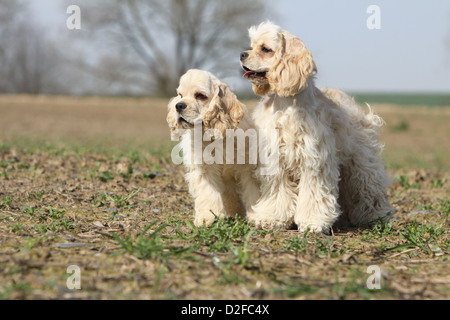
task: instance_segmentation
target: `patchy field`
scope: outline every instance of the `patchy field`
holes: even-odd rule
[[[183,168],[175,166],[170,162],[170,144],[165,119],[166,100],[135,99],[0,96],[0,299],[350,299],[450,299],[449,253],[450,249],[449,216],[450,212],[449,133],[450,108],[411,108],[383,105],[373,107],[388,122],[382,134],[387,148],[385,156],[394,183],[389,192],[393,205],[397,210],[396,218],[392,223],[371,229],[335,230],[333,236],[301,234],[293,230],[268,232],[253,228],[244,221],[218,221],[209,229],[192,227],[192,202],[183,179]],[[66,271],[71,264],[81,268],[80,290],[70,290],[72,275]],[[375,273],[380,270],[381,289],[370,289]]]

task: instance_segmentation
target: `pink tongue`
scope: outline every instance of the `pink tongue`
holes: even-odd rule
[[[243,76],[244,78],[248,76],[253,73],[255,72],[252,71],[247,71]]]

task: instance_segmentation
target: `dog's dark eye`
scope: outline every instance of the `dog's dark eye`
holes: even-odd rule
[[[268,48],[263,46],[261,49],[264,53],[268,53],[272,52],[272,50]]]
[[[177,94],[181,97],[179,98],[183,98],[183,95],[180,93]]]
[[[205,94],[200,93],[196,93],[195,95],[195,99],[202,101],[204,101],[208,99],[207,96],[203,95]]]

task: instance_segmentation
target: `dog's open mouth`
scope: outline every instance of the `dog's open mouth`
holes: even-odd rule
[[[182,127],[187,129],[190,128],[194,127],[194,125],[181,116],[179,116],[178,121],[179,125],[180,123]]]
[[[243,76],[244,78],[253,79],[265,79],[266,77],[267,72],[257,72],[250,69],[244,66],[242,66],[245,71],[246,71],[244,75]]]

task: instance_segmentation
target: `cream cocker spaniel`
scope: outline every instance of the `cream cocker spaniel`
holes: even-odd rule
[[[391,184],[380,155],[383,147],[379,140],[378,132],[383,123],[382,119],[373,113],[371,109],[366,113],[346,93],[332,89],[318,89],[313,82],[316,68],[312,55],[300,39],[270,22],[266,22],[249,29],[252,49],[241,53],[241,66],[246,71],[245,75],[251,83],[255,93],[264,97],[252,114],[257,128],[274,129],[279,130],[279,172],[273,175],[259,175],[262,195],[247,217],[257,225],[266,228],[289,228],[295,223],[300,231],[324,232],[328,234],[335,221],[342,225],[366,225],[387,217],[394,212],[388,201],[387,187]]]
[[[187,172],[185,176],[189,186],[189,190],[194,199],[195,214],[194,221],[195,226],[211,225],[216,218],[241,216],[245,217],[246,213],[256,202],[259,197],[259,186],[253,172],[255,166],[246,161],[242,164],[238,164],[238,156],[240,149],[235,137],[231,133],[231,138],[227,134],[239,129],[244,131],[255,128],[244,104],[238,101],[235,95],[226,84],[209,72],[193,69],[188,71],[181,77],[176,96],[169,101],[167,121],[171,130],[173,140],[178,140],[181,135],[181,147]],[[233,149],[227,149],[227,140],[231,139]],[[248,159],[248,148],[244,148],[245,156]]]

